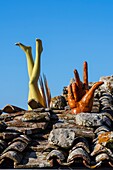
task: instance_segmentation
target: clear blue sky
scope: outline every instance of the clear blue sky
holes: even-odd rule
[[[26,45],[32,45],[33,55],[35,59],[35,42],[36,38],[40,38],[43,43],[43,51],[41,61],[41,74],[43,73],[46,75],[51,92],[53,97],[61,94],[63,87],[68,85],[70,80],[73,76],[73,70],[76,68],[79,72],[81,78],[82,80],[83,64],[84,60],[88,61],[89,81],[98,81],[101,76],[107,76],[113,74],[113,0],[0,0],[0,72],[0,109],[2,109],[6,104],[10,104],[25,108],[26,110],[27,106],[28,82],[29,81],[27,71],[26,59],[25,55],[21,49],[15,45],[16,42],[20,42]]]

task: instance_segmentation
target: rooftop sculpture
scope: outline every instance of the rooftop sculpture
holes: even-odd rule
[[[36,39],[36,55],[35,62],[33,61],[32,52],[32,48],[30,46],[26,46],[21,43],[16,43],[17,47],[18,46],[25,52],[26,56],[28,69],[29,81],[29,87],[28,102],[31,101],[35,102],[39,102],[43,107],[47,107],[46,98],[43,85],[42,78],[40,78],[41,90],[37,83],[39,79],[40,75],[40,66],[41,54],[43,50],[42,43],[43,42],[39,39]],[[46,90],[46,92],[48,100],[49,100],[50,96],[50,93],[47,83],[45,76],[44,77],[44,82]],[[29,107],[28,107],[29,109],[31,108]]]
[[[72,83],[68,86],[68,103],[71,109],[71,113],[73,114],[77,114],[83,112],[91,112],[92,107],[93,103],[93,99],[95,90],[101,85],[104,83],[102,81],[98,82],[96,82],[89,90],[88,81],[88,65],[86,61],[84,62],[83,75],[83,81],[82,83],[79,77],[78,71],[75,68],[74,72],[75,78],[76,81]]]

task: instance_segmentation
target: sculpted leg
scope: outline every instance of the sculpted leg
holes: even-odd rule
[[[35,83],[37,83],[38,80],[40,75],[40,64],[41,54],[43,50],[42,43],[40,39],[36,39],[36,55],[34,65],[32,71],[32,73],[30,77],[30,82]]]
[[[16,43],[16,45],[20,47],[25,53],[27,61],[28,72],[29,78],[30,79],[32,72],[34,64],[33,58],[32,55],[32,48],[30,46],[26,46],[21,43]],[[31,92],[29,89],[28,100],[30,100],[32,95],[31,96]]]
[[[28,73],[30,79],[32,72],[34,64],[33,58],[32,55],[32,48],[30,46],[26,46],[21,43],[16,43],[16,45],[20,47],[25,53],[27,59]]]
[[[30,46],[26,46],[21,43],[16,43],[16,45],[20,47],[24,52],[26,56],[27,62],[28,72],[29,78],[30,80],[30,76],[31,77],[34,64],[33,58],[32,55],[32,48]],[[31,99],[32,95],[30,90],[29,89],[28,100],[29,101]],[[29,107],[28,105],[28,109],[31,109]]]
[[[37,84],[40,74],[40,62],[41,54],[43,49],[42,47],[42,43],[40,39],[36,39],[36,56],[34,65],[30,79],[29,84],[29,89],[32,94],[31,99],[36,99],[34,100],[39,101],[44,107],[44,104],[43,99]]]

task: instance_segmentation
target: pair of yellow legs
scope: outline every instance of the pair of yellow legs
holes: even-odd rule
[[[27,60],[28,73],[29,77],[29,88],[28,101],[32,99],[34,99],[38,102],[40,102],[42,106],[44,106],[44,102],[40,91],[37,83],[40,75],[40,64],[41,54],[43,50],[42,43],[43,42],[39,39],[36,39],[36,55],[35,62],[33,61],[32,52],[32,48],[30,46],[26,46],[21,43],[16,43],[16,45],[18,45],[25,53]]]

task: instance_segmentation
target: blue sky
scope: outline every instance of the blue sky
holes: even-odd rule
[[[28,83],[29,81],[27,71],[26,59],[25,55],[21,49],[15,45],[16,42],[20,42],[26,45],[32,46],[33,55],[35,59],[35,42],[36,38],[40,38],[43,43],[43,52],[41,58],[41,74],[45,74],[47,78],[50,89],[53,97],[61,94],[63,87],[68,85],[72,77],[73,79],[73,70],[76,68],[79,72],[81,78],[82,80],[83,66],[83,62],[86,60],[88,63],[89,81],[98,81],[101,76],[107,76],[113,74],[113,0],[0,0],[0,58],[1,62],[0,69],[0,110],[7,104],[11,104],[27,109],[27,105]]]

